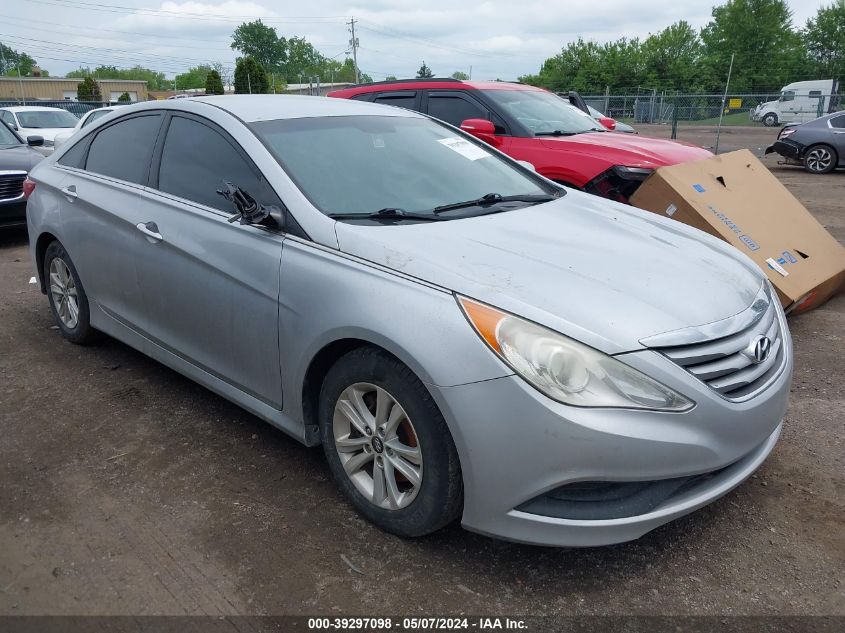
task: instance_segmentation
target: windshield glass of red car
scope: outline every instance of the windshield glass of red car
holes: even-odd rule
[[[536,90],[484,90],[484,94],[504,111],[534,133],[538,135],[559,133],[565,135],[604,130],[593,118],[552,93]]]

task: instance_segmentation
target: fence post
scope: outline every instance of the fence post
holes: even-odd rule
[[[678,99],[677,94],[673,99],[673,107],[672,122],[671,137],[672,141],[677,139],[678,112]]]

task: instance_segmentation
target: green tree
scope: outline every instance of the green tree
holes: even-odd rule
[[[236,28],[233,34],[231,48],[240,51],[244,57],[251,57],[267,70],[279,72],[287,59],[287,43],[284,37],[279,37],[275,28],[265,25],[260,19],[252,22],[243,23]]]
[[[397,79],[398,78],[394,75],[388,75],[386,76],[385,77],[385,81],[396,81]]]
[[[520,77],[521,82],[542,86],[554,91],[576,90],[587,93],[603,90],[603,86],[611,84],[605,82],[602,69],[603,59],[602,47],[598,43],[591,41],[586,41],[579,37],[575,42],[570,42],[562,48],[561,52],[545,61],[537,75],[531,75]]]
[[[131,103],[131,98],[128,92],[123,92],[119,97],[117,100],[118,103]]]
[[[268,92],[268,82],[266,73],[262,65],[256,61],[253,57],[247,56],[248,57],[239,58],[236,65],[234,77],[234,86],[236,94],[263,94]]]
[[[19,52],[0,42],[0,75],[7,76],[18,76],[18,70],[22,76],[27,76],[31,75],[33,68],[37,66],[37,62],[25,52]],[[42,76],[47,76],[48,73],[42,73]]]
[[[422,65],[418,71],[416,77],[419,78],[430,78],[434,76],[434,74],[430,68],[426,65],[424,61],[423,61]]]
[[[837,0],[830,5],[820,8],[815,17],[808,20],[802,33],[802,37],[808,56],[814,78],[822,78],[845,79],[845,0]]]
[[[93,69],[86,67],[80,67],[79,69],[69,72],[65,76],[68,78],[78,78],[83,79],[88,76],[92,76],[103,79],[143,80],[147,82],[147,88],[150,90],[161,90],[170,89],[172,85],[171,81],[166,79],[164,73],[159,72],[137,65],[131,68],[119,69],[113,66],[105,66],[101,65]]]
[[[735,92],[761,92],[776,89],[807,74],[807,62],[801,46],[800,36],[792,27],[791,12],[785,0],[728,0],[725,4],[712,8],[712,21],[700,32],[704,47],[703,72],[712,79],[707,87],[711,91],[723,89],[732,54],[735,55],[730,89]]]
[[[654,34],[650,34],[642,44],[643,81],[645,85],[657,88],[688,92],[697,92],[707,83],[702,78],[700,65],[703,51],[702,43],[696,31],[685,21],[679,21]]]
[[[205,89],[206,94],[211,95],[224,95],[224,88],[222,80],[217,70],[211,69],[206,78]]]
[[[103,100],[100,88],[96,81],[90,76],[86,76],[84,80],[77,85],[77,100],[81,102],[102,102]]]
[[[464,72],[460,71],[454,71],[456,72],[452,73],[451,78],[464,81],[465,80],[469,80],[470,78],[468,74]]]
[[[175,89],[182,90],[204,88],[206,85],[207,77],[214,69],[208,65],[200,65],[189,69],[184,73],[178,74],[175,78]]]

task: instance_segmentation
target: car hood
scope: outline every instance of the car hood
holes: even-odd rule
[[[0,170],[20,170],[29,171],[45,156],[25,145],[21,145],[6,149],[0,149]]]
[[[560,200],[502,213],[450,221],[382,226],[341,223],[336,224],[338,244],[342,251],[528,318],[610,354],[643,348],[639,341],[649,336],[722,320],[749,307],[763,284],[763,276],[753,263],[727,244],[700,231],[650,213],[578,192],[571,192]]]
[[[68,131],[73,132],[74,128],[21,128],[19,133],[26,141],[26,137],[36,135],[41,136],[46,140],[54,140],[57,134]]]
[[[615,164],[633,167],[653,168],[712,157],[712,153],[700,147],[679,142],[635,135],[627,135],[604,132],[578,134],[567,137],[542,137],[542,143],[545,147],[565,151],[571,154],[589,155],[606,160],[612,153]]]

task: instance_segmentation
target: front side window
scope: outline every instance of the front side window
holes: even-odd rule
[[[171,120],[162,151],[158,181],[158,190],[226,212],[232,212],[232,204],[215,192],[223,188],[223,182],[230,182],[248,192],[257,202],[267,205],[279,205],[278,199],[263,177],[258,174],[227,139],[209,126],[195,120],[174,116]]]
[[[151,154],[161,120],[161,114],[134,117],[117,122],[98,132],[91,143],[86,163],[86,170],[103,175],[138,184],[146,184]]]
[[[537,90],[484,90],[484,94],[502,110],[538,136],[549,135],[559,136],[606,130],[586,113],[573,106],[563,99],[549,92]]]
[[[439,95],[430,95],[428,99],[428,114],[434,117],[457,127],[465,120],[470,119],[487,119],[487,112],[479,106],[458,95],[453,96]]]
[[[15,135],[6,125],[0,124],[0,147],[17,146],[21,144],[17,137]]]
[[[549,194],[552,190],[492,152],[486,145],[430,119],[413,117],[379,116],[335,116],[255,122],[249,126],[271,151],[288,174],[318,209],[327,214],[366,214],[391,209],[434,215],[435,207],[478,198],[493,193],[509,196]]]
[[[103,116],[111,112],[111,110],[106,111],[105,110],[101,111],[97,111],[93,112],[86,118],[81,127],[84,128]]]
[[[781,96],[781,101],[785,102],[794,100],[795,96],[795,95],[794,91],[784,91]]]
[[[20,111],[17,115],[20,126],[26,128],[74,128],[79,120],[74,115],[67,111],[58,109],[53,111]]]

